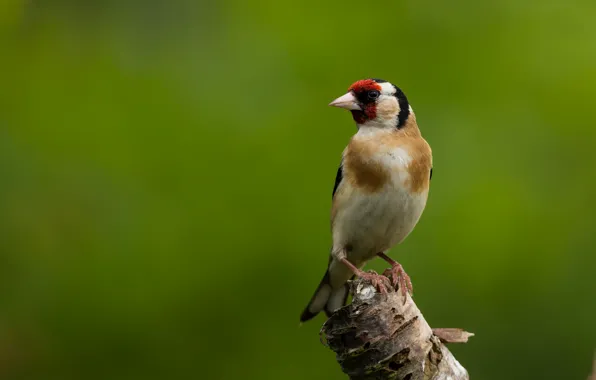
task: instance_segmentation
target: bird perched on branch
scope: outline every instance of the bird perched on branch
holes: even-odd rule
[[[387,251],[404,240],[416,225],[426,205],[432,173],[432,156],[430,147],[420,133],[413,110],[403,92],[393,84],[379,79],[365,79],[353,83],[346,94],[332,101],[329,105],[349,110],[359,129],[351,139],[344,151],[335,181],[331,213],[332,245],[327,271],[301,317],[301,321],[307,321],[324,310],[328,316],[346,303],[349,289],[346,282],[355,275],[369,279],[382,292],[387,292],[389,277],[362,271],[364,264],[375,257],[380,257],[392,265],[385,274],[391,274],[394,288],[398,283],[403,293],[412,291],[411,281],[401,265],[386,255]]]

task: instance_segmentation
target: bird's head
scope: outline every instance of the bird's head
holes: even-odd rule
[[[412,112],[412,110],[404,93],[396,86],[384,80],[378,79],[365,79],[356,82],[349,87],[349,91],[344,95],[334,100],[329,105],[350,110],[355,121],[359,127],[363,126],[381,128],[401,128],[405,123]]]

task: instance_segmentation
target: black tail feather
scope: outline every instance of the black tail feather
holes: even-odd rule
[[[302,313],[300,319],[301,322],[305,322],[313,318],[322,311],[324,311],[328,318],[338,308],[343,307],[346,303],[349,296],[349,286],[347,282],[342,286],[344,287],[337,289],[332,289],[329,283],[329,271],[327,271],[313,295],[307,306]],[[315,300],[319,302],[325,302],[324,304],[317,308],[317,310],[312,310],[312,305]],[[325,286],[329,288],[325,290],[328,293],[319,294]],[[337,303],[337,297],[342,296],[340,304]],[[326,297],[326,299],[317,299],[317,297]]]
[[[301,315],[300,320],[301,322],[305,322],[315,317],[321,310],[315,311],[310,311],[311,304],[313,303],[319,292],[323,286],[329,286],[329,271],[327,270],[324,275],[316,290]]]

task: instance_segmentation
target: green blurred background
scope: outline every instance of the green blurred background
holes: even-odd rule
[[[377,77],[393,81],[409,95],[425,137],[433,147],[435,167],[429,204],[415,232],[391,254],[402,262],[414,282],[416,301],[433,327],[462,327],[477,334],[469,344],[451,347],[474,379],[586,379],[596,347],[596,256],[595,252],[596,170],[596,2],[555,0],[461,1],[421,0],[383,1],[148,1],[0,0],[0,379],[345,379],[331,352],[318,342],[323,316],[300,327],[297,319],[323,273],[330,243],[329,216],[331,192],[341,151],[355,130],[349,113],[326,106],[358,78]],[[368,267],[382,271],[382,261]]]

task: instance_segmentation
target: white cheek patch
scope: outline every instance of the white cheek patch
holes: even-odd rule
[[[393,96],[382,96],[379,101],[376,107],[377,113],[377,117],[384,120],[388,120],[395,119],[399,112],[400,108],[397,99]]]

